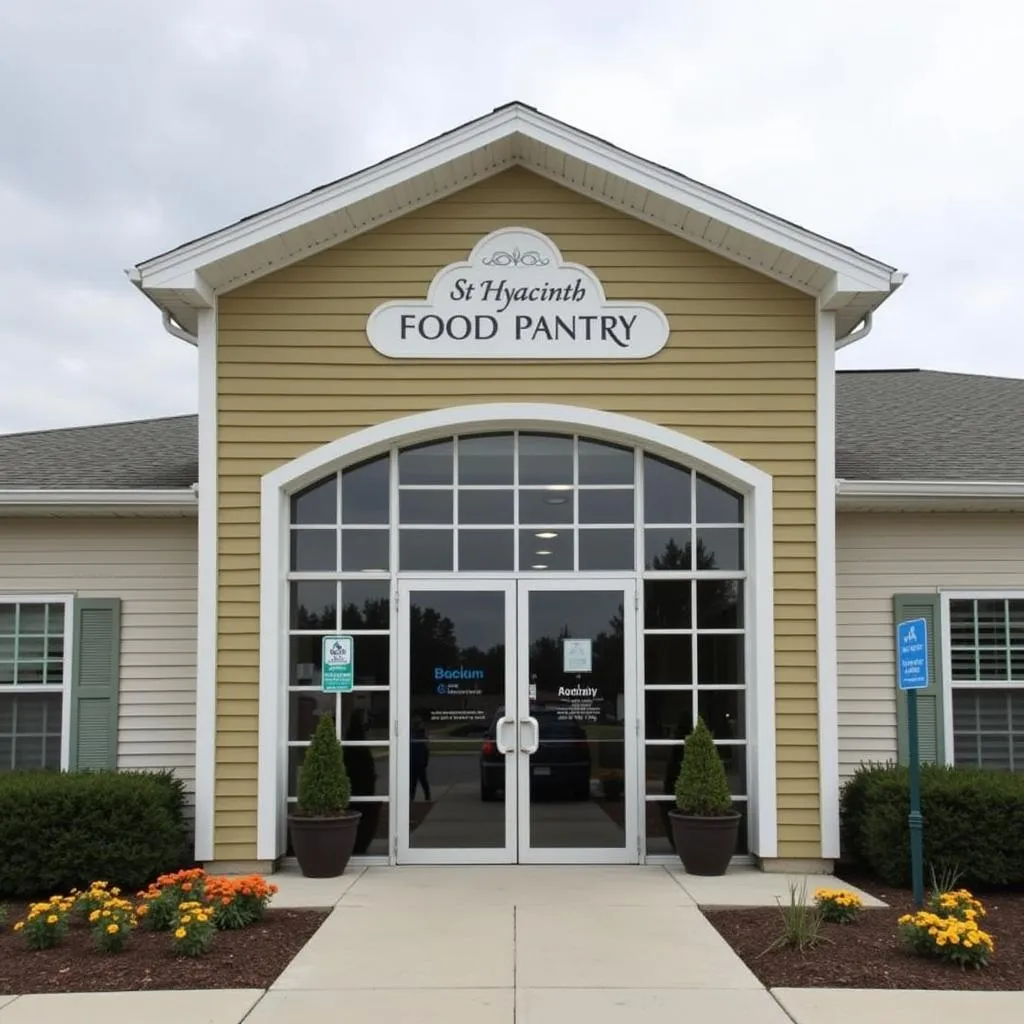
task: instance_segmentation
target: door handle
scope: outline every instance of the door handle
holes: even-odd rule
[[[521,752],[530,755],[535,754],[539,747],[539,724],[535,717],[528,716],[520,721],[520,748]],[[528,728],[532,734],[532,740],[529,742],[525,739]]]
[[[496,746],[500,754],[505,755],[510,753],[514,753],[515,744],[514,733],[512,743],[507,743],[504,739],[504,730],[510,727],[514,730],[516,724],[514,719],[506,716],[501,718],[497,723],[495,733],[495,740]]]

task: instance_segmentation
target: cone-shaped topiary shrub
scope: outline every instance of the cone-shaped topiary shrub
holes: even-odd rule
[[[311,742],[299,771],[296,814],[311,817],[336,817],[346,814],[351,796],[351,784],[345,767],[342,747],[336,735],[334,723],[330,715],[325,714],[320,717]]]
[[[685,741],[683,759],[675,786],[676,807],[683,815],[711,817],[721,817],[731,815],[734,811],[728,782],[723,764],[713,741],[713,737],[702,718],[698,718],[697,723]]]

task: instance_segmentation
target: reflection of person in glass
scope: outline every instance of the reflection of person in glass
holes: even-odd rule
[[[427,766],[429,759],[429,748],[425,726],[420,716],[415,716],[412,721],[410,733],[410,801],[414,801],[416,797],[417,787],[422,786],[424,797],[427,802],[431,802],[431,794],[427,771]]]

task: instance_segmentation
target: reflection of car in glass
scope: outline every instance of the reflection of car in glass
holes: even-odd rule
[[[567,717],[569,710],[556,707],[532,705],[529,713],[537,720],[539,728],[539,747],[529,758],[531,786],[531,795],[558,797],[564,799],[585,800],[590,798],[591,753],[585,730],[579,723]],[[481,800],[495,801],[505,789],[505,756],[499,752],[496,742],[496,725],[504,715],[504,709],[499,709],[487,730],[481,752]]]

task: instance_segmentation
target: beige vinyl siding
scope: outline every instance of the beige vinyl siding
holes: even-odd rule
[[[943,589],[1017,589],[1024,585],[1024,513],[843,513],[837,518],[837,578],[840,775],[846,779],[862,761],[895,759],[897,755],[893,595],[899,593],[935,593]]]
[[[195,754],[197,539],[195,518],[99,518],[0,518],[0,592],[72,594],[78,597],[117,597],[121,599],[121,660],[117,762],[120,769],[174,769],[193,791]]]
[[[218,316],[219,574],[216,858],[249,859],[255,856],[259,600],[258,562],[259,479],[262,473],[351,431],[420,411],[476,402],[535,401],[561,403],[627,414],[680,430],[757,465],[775,477],[780,856],[818,856],[815,577],[815,310],[813,300],[745,268],[523,170],[513,169],[221,297]],[[423,297],[434,274],[448,263],[463,260],[481,236],[509,224],[530,227],[550,235],[567,259],[593,268],[611,299],[653,301],[667,314],[672,332],[667,348],[649,360],[610,363],[387,360],[370,347],[364,331],[368,314],[384,300]]]

